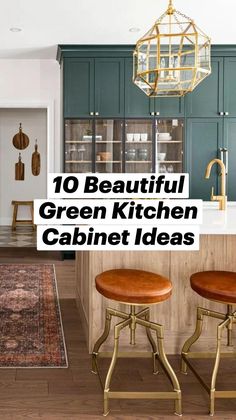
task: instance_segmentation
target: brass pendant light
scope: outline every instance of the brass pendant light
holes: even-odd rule
[[[191,18],[174,9],[172,0],[169,0],[169,6],[165,12],[155,23],[152,27],[142,38],[138,40],[133,55],[133,81],[141,90],[149,96],[182,96],[191,91],[205,78],[211,73],[210,38],[199,29]]]

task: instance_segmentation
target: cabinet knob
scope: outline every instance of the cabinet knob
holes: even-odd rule
[[[224,115],[224,112],[219,112],[219,115],[222,116]]]
[[[160,115],[160,112],[155,112],[155,115],[158,116]]]
[[[229,112],[224,112],[224,115],[227,116],[229,115]]]
[[[150,112],[150,115],[153,116],[156,114],[154,112]]]
[[[95,115],[98,116],[99,114],[99,112],[95,112]]]
[[[93,116],[94,114],[94,112],[90,112],[90,115]]]

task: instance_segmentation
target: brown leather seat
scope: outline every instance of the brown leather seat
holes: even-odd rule
[[[169,298],[172,291],[172,284],[170,280],[160,275],[150,272],[132,269],[116,269],[112,270],[106,271],[96,276],[95,280],[97,291],[107,298],[118,301],[133,304],[148,304],[161,302]]]
[[[220,271],[205,271],[193,274],[190,278],[191,286],[194,291],[205,298],[216,301],[230,303],[236,303],[236,272]]]

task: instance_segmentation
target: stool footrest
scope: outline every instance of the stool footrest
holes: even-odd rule
[[[215,391],[215,397],[218,398],[236,398],[236,391],[230,390],[227,391],[227,390],[222,391],[218,390],[219,391]]]
[[[118,352],[117,357],[120,358],[151,358],[153,354],[152,352],[132,352],[133,351],[128,352],[122,351],[124,352]],[[111,352],[107,352],[103,351],[105,352],[99,352],[98,357],[101,358],[111,358],[113,353]]]
[[[115,398],[122,399],[175,399],[173,400],[180,398],[178,397],[179,393],[176,391],[164,392],[137,392],[109,391],[105,391],[109,398],[110,399],[117,399]]]
[[[216,356],[215,352],[191,352],[187,354],[182,353],[182,356],[186,358],[187,359],[200,359],[215,358]],[[236,352],[225,352],[221,353],[221,355],[222,358],[236,358]]]

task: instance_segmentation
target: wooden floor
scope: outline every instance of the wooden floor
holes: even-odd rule
[[[0,369],[0,420],[13,420],[42,419],[49,420],[72,419],[90,420],[102,419],[102,396],[97,377],[90,373],[90,358],[87,351],[75,301],[74,261],[61,261],[58,254],[39,253],[39,258],[33,251],[25,252],[18,250],[5,251],[2,249],[0,253],[0,263],[29,262],[55,262],[59,291],[61,308],[69,360],[69,369]],[[145,390],[170,389],[163,372],[156,376],[152,375],[150,359],[136,360],[119,360],[113,383],[113,389],[120,390]],[[108,418],[112,420],[144,419],[148,420],[157,419],[177,419],[173,414],[173,402],[169,401],[138,400],[112,400],[111,405],[111,412]],[[179,361],[177,357],[170,357],[171,362],[175,368],[183,390],[183,401],[184,419],[192,420],[197,419],[201,420],[208,419],[208,403],[206,395],[191,374],[184,376],[179,373]],[[215,419],[236,420],[236,400],[219,400],[216,404],[216,412]],[[236,387],[236,364],[227,360],[226,373],[223,386]],[[205,374],[210,369],[207,361],[198,364],[199,371]],[[104,375],[108,364],[108,360],[101,360],[101,367]]]

